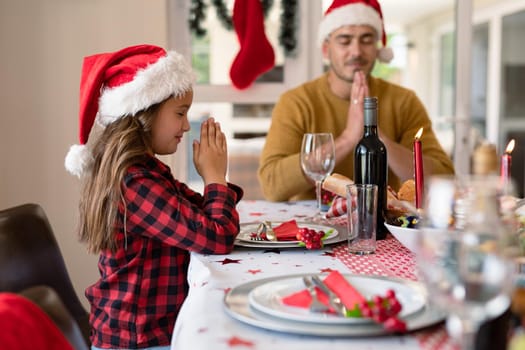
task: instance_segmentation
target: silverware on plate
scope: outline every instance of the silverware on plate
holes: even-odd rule
[[[334,310],[340,315],[346,317],[346,308],[339,297],[329,289],[326,285],[317,275],[313,275],[312,278],[313,283],[323,291],[327,295],[329,299],[329,303]]]
[[[265,229],[265,225],[264,223],[260,223],[257,228],[255,234],[256,232],[256,235],[251,237],[250,240],[255,241],[261,241],[265,240],[261,237],[261,235]]]
[[[315,287],[311,280],[306,276],[303,277],[303,282],[307,288],[307,289],[309,293],[312,298],[312,301],[309,307],[310,311],[313,312],[324,312],[328,311],[328,307],[319,301]]]
[[[255,236],[250,237],[250,240],[255,241],[273,241],[273,242],[277,241],[277,238],[275,232],[274,232],[270,221],[264,221],[258,225]],[[261,236],[264,234],[265,238]]]

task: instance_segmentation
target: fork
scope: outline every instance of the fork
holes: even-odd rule
[[[264,240],[261,236],[265,228],[265,224],[264,223],[260,223],[257,228],[256,232],[256,236],[255,237],[251,237],[250,240],[255,241],[262,241]]]
[[[308,277],[304,276],[303,278],[303,282],[305,285],[312,298],[312,301],[309,307],[310,311],[313,312],[324,312],[328,310],[328,307],[320,302],[317,296],[317,293],[314,285],[310,279]]]

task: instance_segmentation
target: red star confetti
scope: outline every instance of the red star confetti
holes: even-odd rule
[[[246,272],[253,274],[254,275],[258,273],[259,273],[263,272],[259,269],[257,269],[253,270],[251,269]]]
[[[233,259],[225,258],[224,260],[220,261],[215,261],[217,262],[221,262],[223,266],[224,265],[234,263],[235,263],[239,264],[242,259]]]
[[[321,273],[329,273],[334,271],[333,269],[329,268],[322,268],[324,269],[320,269]]]
[[[223,289],[225,294],[226,294],[232,289],[229,287],[227,288],[225,288]]]
[[[262,216],[266,214],[259,212],[258,212],[252,212],[248,214],[251,216]]]
[[[253,347],[254,345],[254,343],[250,341],[234,336],[228,339],[227,342],[230,347],[241,346]]]

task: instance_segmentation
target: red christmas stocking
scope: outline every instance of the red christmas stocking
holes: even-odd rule
[[[239,89],[244,89],[251,85],[258,76],[271,69],[275,63],[275,57],[273,49],[265,34],[264,25],[264,17],[260,0],[236,0],[234,5],[232,21],[240,44],[240,49],[232,64],[230,71],[230,77],[234,86]]]

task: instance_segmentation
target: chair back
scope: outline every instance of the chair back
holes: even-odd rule
[[[22,290],[18,294],[30,300],[46,313],[53,322],[65,337],[69,343],[76,350],[88,350],[88,346],[84,339],[78,324],[67,309],[58,295],[55,290],[48,286],[39,285]]]
[[[41,285],[48,286],[55,290],[64,304],[79,326],[87,345],[90,345],[89,335],[90,333],[89,316],[77,296],[66,268],[64,260],[44,210],[38,204],[25,204],[0,211],[0,291],[5,291],[17,293],[32,286]]]

